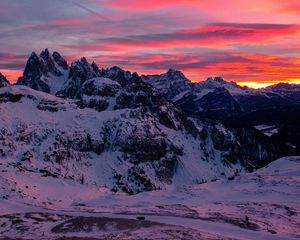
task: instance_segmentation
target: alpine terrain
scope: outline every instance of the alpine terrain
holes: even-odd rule
[[[300,89],[298,85],[280,84],[257,90],[239,86],[232,82],[227,82],[220,77],[210,78],[203,82],[193,83],[179,71],[171,69],[166,73],[158,75],[138,75],[115,66],[107,69],[99,68],[95,62],[91,63],[84,57],[70,64],[57,52],[52,53],[47,48],[39,54],[34,52],[29,56],[23,74],[13,85],[0,73],[0,81],[0,239],[295,239],[300,237],[300,174],[300,159],[291,155],[299,155],[300,137],[299,130]]]

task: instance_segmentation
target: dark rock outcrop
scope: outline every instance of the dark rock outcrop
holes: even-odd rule
[[[19,78],[16,84],[19,85],[24,85],[34,89],[48,93],[50,93],[51,86],[47,80],[48,77],[50,77],[49,74],[51,74],[58,77],[63,75],[62,71],[58,68],[60,67],[63,69],[67,69],[67,64],[65,60],[56,52],[51,56],[48,49],[44,49],[39,56],[34,51],[30,56],[26,64],[25,69],[23,73],[23,76]]]
[[[9,82],[4,75],[0,72],[0,88],[3,87],[9,86],[11,84]]]

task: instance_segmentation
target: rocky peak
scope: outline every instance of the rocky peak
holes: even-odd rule
[[[219,85],[217,86],[223,85],[227,83],[222,77],[213,77],[215,78],[211,77],[208,77],[206,81],[203,82],[206,82],[208,84]]]
[[[240,89],[242,88],[237,85],[237,84],[233,82],[229,82],[225,81],[222,77],[216,77],[214,78],[210,77],[205,81],[200,82],[193,84],[195,85],[195,89],[197,92],[202,91],[206,89],[213,89],[225,87],[227,90]]]
[[[40,57],[42,59],[42,63],[44,72],[44,74],[51,73],[57,76],[61,76],[62,75],[61,71],[58,70],[55,65],[55,61],[54,60],[50,54],[48,49],[45,49],[45,50],[41,52]]]
[[[174,77],[172,78],[176,77],[176,79],[181,78],[179,79],[186,80],[186,78],[182,72],[174,69],[169,69],[166,74],[170,77]]]
[[[94,60],[91,65],[92,68],[95,72],[100,73],[100,70],[98,66],[95,62]]]
[[[53,58],[56,63],[65,70],[69,69],[68,68],[68,64],[67,62],[58,52],[54,51],[52,55]]]
[[[27,61],[24,72],[23,71],[23,76],[18,79],[17,85],[25,85],[30,87],[36,90],[39,90],[45,92],[50,93],[51,87],[47,81],[49,74],[51,74],[58,77],[63,75],[60,66],[51,55],[48,49],[44,49],[39,55],[34,52],[33,51]],[[57,60],[64,61],[62,57],[57,53],[53,55],[55,55]]]
[[[122,86],[126,85],[128,81],[132,76],[132,74],[128,71],[126,71],[121,68],[117,66],[113,66],[113,67],[103,70],[102,74],[103,76],[119,82]]]
[[[72,62],[71,64],[68,78],[63,87],[60,91],[56,93],[56,95],[66,97],[72,98],[81,99],[83,92],[82,86],[87,80],[99,77],[102,77],[101,71],[99,69],[96,63],[94,61],[91,65],[85,57],[80,58],[82,59]]]
[[[49,59],[50,58],[50,54],[48,48],[47,48],[40,53],[40,57],[42,57],[44,59]]]
[[[215,77],[213,80],[215,81],[223,84],[227,82],[221,77]]]
[[[73,62],[72,63],[70,68],[69,77],[75,81],[79,81],[81,85],[82,84],[87,80],[93,78],[102,76],[101,75],[101,73],[98,67],[94,61],[91,65],[84,56],[80,60]]]
[[[0,72],[0,89],[1,87],[5,87],[11,84],[9,82],[4,75]]]
[[[171,69],[169,69],[166,73],[158,75],[143,75],[142,77],[143,81],[144,81],[150,84],[154,87],[159,90],[159,92],[163,94],[167,99],[172,101],[176,101],[178,95],[179,95],[184,92],[188,92],[192,91],[192,84],[190,80],[185,77],[183,73],[177,70]]]

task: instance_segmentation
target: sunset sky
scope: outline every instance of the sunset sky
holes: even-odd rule
[[[95,60],[98,65],[105,68],[116,65],[128,70],[146,74],[166,72],[169,67],[183,71],[187,77],[194,81],[201,81],[210,76],[221,76],[230,81],[234,81],[256,87],[263,86],[267,84],[285,81],[300,83],[300,0],[294,0],[183,0],[47,0],[0,0],[0,70],[11,82],[15,82],[17,77],[21,75],[28,57],[32,51],[39,52],[47,47],[51,51],[58,51],[70,62],[84,56],[91,60]]]

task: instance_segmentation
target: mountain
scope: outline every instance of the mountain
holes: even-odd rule
[[[279,83],[278,84],[272,85],[268,87],[265,88],[265,90],[268,90],[281,95],[282,96],[283,96],[296,104],[300,104],[300,84],[299,84]]]
[[[278,84],[261,89],[253,89],[239,86],[233,82],[228,82],[220,77],[213,78],[209,78],[205,81],[194,83],[189,80],[179,71],[173,70],[170,72],[176,72],[175,76],[169,73],[158,75],[142,76],[143,80],[150,84],[154,87],[170,101],[174,103],[179,108],[185,112],[192,115],[196,115],[202,118],[214,119],[230,125],[241,127],[249,126],[258,129],[277,129],[270,134],[263,131],[259,130],[267,136],[283,143],[291,145],[300,153],[300,137],[298,129],[300,129],[300,85],[283,83]]]
[[[81,88],[83,83],[87,80],[93,78],[102,76],[101,75],[101,73],[97,65],[93,62],[92,64],[88,63],[87,59],[84,57],[79,60],[72,63],[70,67],[67,81],[64,83],[61,90],[57,92],[57,94],[65,97],[76,98],[80,98],[82,95]]]
[[[169,69],[167,73],[158,75],[142,75],[142,79],[156,88],[162,94],[168,99],[172,101],[176,101],[176,99],[178,99],[186,93],[191,92],[193,84],[186,78],[182,72],[173,69]]]
[[[8,86],[11,84],[9,82],[4,75],[0,72],[0,88],[3,87]]]
[[[299,102],[300,87],[296,88],[283,84],[258,90],[251,89],[246,87],[242,87],[233,82],[226,82],[222,77],[209,78],[205,81],[194,83],[189,80],[179,71],[173,70],[169,70],[167,73],[159,75],[142,76],[143,80],[156,88],[168,99],[184,110],[190,112],[206,113],[206,115],[217,116],[222,118],[224,113],[226,118],[229,116],[233,117],[242,114],[246,112],[285,106]]]
[[[299,218],[299,179],[300,157],[277,158],[297,153],[294,144],[299,137],[297,113],[297,86],[279,85],[260,90],[242,88],[219,77],[199,83],[192,83],[180,72],[172,69],[161,75],[140,76],[115,66],[111,68],[101,69],[94,62],[90,63],[84,57],[69,65],[58,52],[51,53],[46,49],[40,54],[32,53],[27,62],[23,75],[15,85],[10,85],[4,77],[0,74],[0,200],[0,239],[185,239],[295,239],[300,237]],[[280,107],[274,103],[279,99],[286,100]],[[269,124],[260,124],[263,119]]]
[[[91,64],[84,58],[74,62],[69,67],[65,60],[57,53],[50,54],[47,49],[39,55],[33,53],[29,58],[23,74],[16,85],[0,88],[0,138],[1,142],[0,153],[7,162],[19,164],[26,171],[32,171],[47,176],[65,179],[72,179],[83,184],[105,186],[115,191],[122,191],[133,194],[143,191],[165,188],[169,185],[200,183],[230,176],[241,171],[249,171],[264,166],[276,158],[290,153],[290,148],[279,144],[253,129],[239,129],[188,115],[176,107],[136,73],[131,73],[116,67],[100,70],[94,62]],[[180,76],[171,69],[167,76]]]
[[[25,69],[23,73],[23,76],[19,78],[16,84],[19,85],[25,85],[30,87],[36,90],[43,91],[43,92],[55,94],[61,87],[68,73],[68,67],[67,63],[59,53],[55,52],[51,55],[48,49],[44,49],[39,56],[34,51],[30,56],[26,64]]]
[[[22,86],[3,87],[0,91],[0,105],[1,153],[6,162],[17,163],[26,171],[40,172],[46,176],[70,179],[87,184],[96,184],[102,186],[106,186],[115,191],[124,191],[130,194],[163,188],[170,184],[182,184],[208,181],[222,177],[230,176],[236,172],[262,166],[284,153],[279,148],[262,138],[255,137],[250,133],[242,139],[233,130],[227,129],[220,124],[211,124],[195,119],[188,118],[162,97],[152,88],[141,81],[139,77],[133,75],[129,84],[122,88],[120,84],[106,78],[94,78],[86,82],[82,100],[64,99]]]

